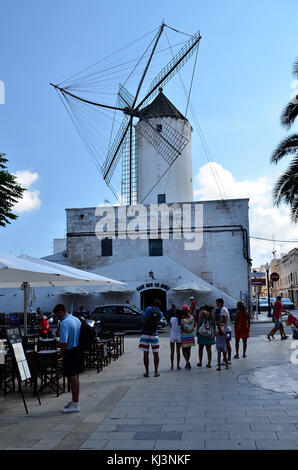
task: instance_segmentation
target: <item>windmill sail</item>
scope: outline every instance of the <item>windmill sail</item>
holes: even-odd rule
[[[179,51],[155,77],[148,86],[149,75],[153,69],[155,56],[169,51],[170,47],[163,49],[159,45],[164,28],[168,26],[162,23],[142,55],[139,59],[129,61],[125,63],[122,56],[122,47],[118,52],[122,60],[117,66],[110,64],[100,71],[92,71],[90,66],[83,70],[84,75],[80,78],[79,72],[58,85],[53,85],[65,106],[92,158],[100,170],[104,180],[119,202],[121,193],[122,203],[131,204],[137,201],[136,161],[135,148],[135,132],[133,122],[135,117],[140,119],[142,135],[158,152],[170,167],[183,151],[188,141],[167,122],[157,122],[164,129],[161,134],[148,120],[142,113],[155,97],[160,86],[168,83],[190,58],[198,48],[201,37],[199,32],[182,44],[175,44],[174,47],[180,47]],[[112,84],[108,78],[114,73],[122,73],[126,68],[130,72],[124,81],[123,75],[117,94],[110,92]],[[88,91],[94,95],[102,93],[107,97],[112,95],[116,96],[116,105],[107,103],[103,104],[100,99],[90,99]],[[106,119],[112,115],[112,109],[114,113],[109,141],[102,145]],[[142,72],[134,94],[130,93],[126,86],[134,87],[136,82],[134,74],[137,69]],[[124,115],[119,125],[119,116]],[[186,34],[174,29],[175,33]],[[140,40],[144,39],[148,34],[144,34]],[[134,81],[133,86],[129,80]],[[74,77],[73,82],[69,81]]]

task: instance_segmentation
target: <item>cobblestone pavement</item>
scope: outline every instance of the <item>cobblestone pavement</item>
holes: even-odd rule
[[[216,354],[213,348],[212,369],[206,369],[206,354],[201,368],[197,368],[197,347],[192,349],[191,370],[169,370],[169,338],[161,337],[160,366],[160,378],[153,377],[151,356],[151,378],[143,378],[142,354],[138,350],[138,337],[127,337],[125,341],[125,354],[98,374],[95,370],[87,371],[81,375],[81,412],[67,415],[60,412],[69,397],[67,393],[57,397],[50,392],[41,393],[41,407],[29,391],[25,394],[30,415],[25,413],[23,404],[17,393],[0,398],[0,449],[63,449],[68,450],[83,449],[128,450],[151,449],[171,450],[200,449],[298,449],[298,384],[296,380],[298,376],[296,350],[298,343],[290,338],[284,342],[277,338],[269,342],[262,336],[248,339],[248,358],[234,359],[229,370],[216,371]]]

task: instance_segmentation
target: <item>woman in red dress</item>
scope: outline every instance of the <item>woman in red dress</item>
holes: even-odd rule
[[[248,311],[243,302],[239,301],[237,304],[237,309],[235,321],[235,340],[236,354],[233,358],[239,358],[239,350],[240,338],[243,342],[243,358],[246,358],[247,342],[247,338],[249,337],[250,327],[250,319]]]

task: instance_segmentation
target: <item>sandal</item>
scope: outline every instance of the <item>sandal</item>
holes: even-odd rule
[[[212,368],[212,366],[207,364],[206,367],[208,368]]]
[[[149,377],[149,373],[144,373],[143,377]]]
[[[203,365],[199,363],[198,364],[197,362],[197,366],[200,367]]]
[[[240,356],[236,354],[235,356],[234,354],[234,358],[238,359],[239,357]]]
[[[156,377],[159,377],[161,375],[157,372],[156,371],[154,376]]]

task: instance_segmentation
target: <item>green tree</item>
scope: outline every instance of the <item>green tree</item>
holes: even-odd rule
[[[18,184],[14,175],[10,174],[5,164],[9,161],[5,158],[5,154],[0,153],[0,226],[5,227],[6,225],[11,223],[11,220],[15,220],[18,216],[13,213],[12,209],[19,199],[21,199],[25,190]]]
[[[287,170],[280,176],[275,185],[273,191],[273,198],[274,204],[278,206],[283,203],[289,206],[291,210],[291,220],[296,223],[298,220],[298,134],[296,132],[282,140],[273,153],[271,159],[271,163],[277,164],[282,158],[289,155],[294,155]],[[287,129],[290,129],[298,115],[298,90],[297,95],[292,97],[291,101],[284,109],[281,116],[281,125]],[[298,58],[293,66],[293,73],[298,77]]]

